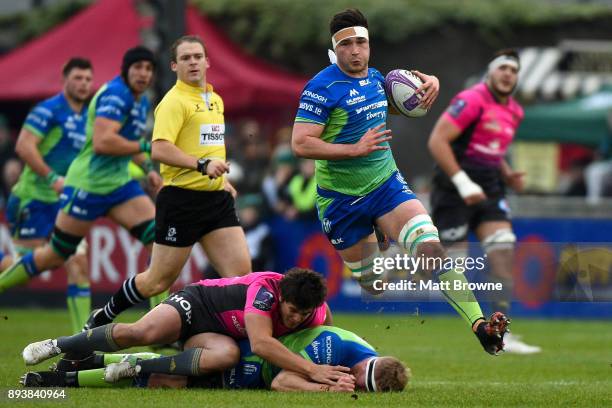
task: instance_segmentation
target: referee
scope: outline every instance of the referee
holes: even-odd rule
[[[153,135],[152,158],[160,162],[164,186],[157,197],[156,208],[156,235],[150,270],[137,278],[137,288],[148,295],[157,294],[168,288],[178,276],[190,254],[193,244],[199,242],[212,265],[223,278],[251,273],[251,262],[244,233],[239,223],[234,206],[235,191],[223,175],[229,171],[224,140],[224,106],[221,97],[213,91],[212,85],[206,82],[206,73],[209,64],[204,43],[198,36],[183,36],[173,43],[171,68],[177,75],[177,83],[164,97],[156,108]]]
[[[150,298],[168,289],[179,275],[190,254],[193,244],[199,242],[212,265],[223,278],[244,275],[251,273],[251,261],[244,232],[239,223],[234,206],[234,196],[236,192],[223,175],[229,171],[224,142],[224,112],[223,101],[206,81],[206,73],[209,63],[203,41],[198,36],[183,36],[172,45],[171,69],[177,74],[177,82],[167,93],[156,108],[151,155],[152,159],[161,162],[161,173],[164,185],[157,197],[155,223],[155,240],[149,269],[135,276],[133,282],[125,296],[128,302],[114,302],[113,308],[117,314],[144,298]],[[99,326],[102,322],[97,319],[87,324],[89,328]]]

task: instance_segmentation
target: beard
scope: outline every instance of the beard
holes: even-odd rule
[[[85,103],[87,99],[87,97],[83,97],[78,94],[79,93],[71,92],[67,92],[68,97],[78,103]]]
[[[493,81],[490,81],[490,83],[489,88],[493,91],[498,95],[502,97],[508,97],[512,95],[516,89],[516,88],[518,84],[518,80],[508,91],[500,89],[499,84]]]

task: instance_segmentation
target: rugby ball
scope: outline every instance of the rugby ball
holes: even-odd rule
[[[397,111],[403,115],[411,118],[424,116],[428,111],[419,106],[422,96],[414,92],[422,85],[422,81],[415,75],[408,70],[396,69],[388,73],[385,78],[385,89],[388,101],[393,107]]]

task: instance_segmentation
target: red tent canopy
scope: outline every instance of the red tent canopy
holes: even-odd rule
[[[256,109],[260,110],[281,108],[294,110],[297,106],[299,96],[308,79],[291,74],[251,56],[246,54],[232,42],[204,16],[200,15],[194,7],[190,6],[187,10],[186,17],[186,33],[199,35],[205,42],[211,66],[207,73],[207,80],[224,99],[226,110],[232,112],[250,109]]]
[[[61,90],[61,67],[71,56],[80,56],[88,58],[93,62],[96,88],[119,73],[122,56],[126,49],[140,43],[139,32],[143,24],[130,1],[120,0],[100,0],[58,27],[35,39],[0,59],[0,100],[36,100],[51,96]],[[200,35],[205,41],[211,62],[207,78],[224,100],[227,112],[232,113],[257,111],[262,112],[281,108],[292,110],[296,107],[299,95],[308,79],[290,74],[245,53],[233,43],[205,17],[199,14],[195,7],[189,6],[186,13],[186,23],[187,33]]]
[[[64,23],[40,37],[35,39],[0,59],[0,100],[36,100],[51,96],[61,90],[61,70],[65,61],[74,56],[89,58],[94,66],[94,84],[96,88],[119,73],[122,57],[125,50],[140,43],[139,33],[141,22],[133,7],[131,2],[123,0],[105,0],[97,2]]]

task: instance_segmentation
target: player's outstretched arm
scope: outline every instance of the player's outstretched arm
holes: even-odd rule
[[[297,391],[318,392],[324,392],[328,391],[337,392],[354,392],[355,388],[355,382],[354,377],[350,375],[346,375],[342,377],[333,385],[319,383],[311,381],[307,378],[297,373],[283,369],[273,380],[271,386],[271,390],[285,392]]]
[[[282,343],[272,336],[273,330],[271,318],[254,313],[245,313],[245,324],[252,351],[256,354],[278,367],[296,372],[316,382],[324,384],[334,385],[339,378],[349,372],[349,368],[340,366],[318,365],[304,359],[293,353],[285,347]]]
[[[114,120],[102,117],[96,117],[94,124],[93,137],[92,141],[93,145],[93,149],[96,154],[100,154],[114,156],[130,156],[139,153],[143,151],[143,145],[138,141],[131,141],[119,135],[122,124]]]
[[[321,137],[324,127],[318,124],[302,123],[295,123],[293,128],[292,139],[292,150],[296,156],[318,160],[342,160],[359,157],[364,157],[377,150],[388,150],[389,147],[381,144],[392,139],[390,129],[384,129],[385,124],[381,124],[374,128],[367,131],[357,143],[353,144],[334,144],[323,141]]]

